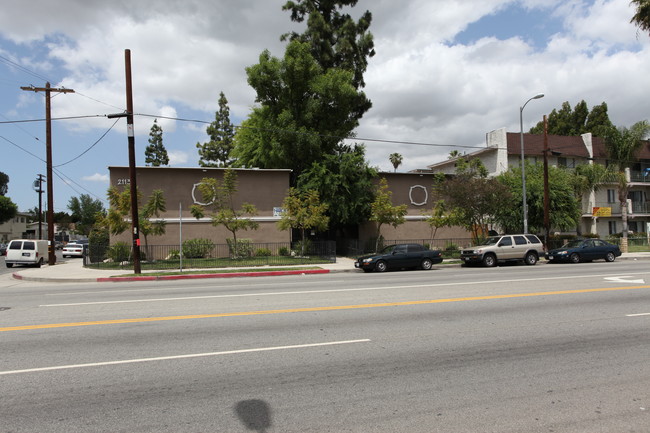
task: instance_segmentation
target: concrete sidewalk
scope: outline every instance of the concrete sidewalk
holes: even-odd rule
[[[119,275],[132,274],[132,269],[116,270],[102,270],[83,268],[81,259],[71,259],[52,266],[45,265],[40,268],[16,268],[12,275],[14,279],[29,281],[72,283],[77,282],[113,282],[136,281],[169,280],[211,278],[227,278],[251,276],[303,275],[308,274],[317,274],[339,272],[361,272],[354,268],[354,260],[346,257],[337,257],[336,263],[321,264],[317,265],[320,269],[312,270],[304,270],[296,269],[296,266],[288,266],[284,267],[274,266],[273,269],[284,268],[278,271],[263,271],[261,266],[257,272],[220,272],[220,269],[209,269],[203,270],[187,269],[183,271],[204,271],[199,274],[191,274],[167,276],[148,276],[145,270],[140,276],[126,277],[115,277]],[[650,251],[641,253],[625,253],[616,260],[650,260]],[[460,262],[456,261],[456,266],[460,266]],[[540,263],[546,263],[543,259]]]
[[[289,275],[316,274],[339,272],[356,271],[353,259],[338,256],[335,263],[331,263],[315,265],[287,266],[263,266],[252,272],[246,272],[250,268],[242,268],[242,272],[231,272],[233,268],[229,268],[229,272],[219,272],[223,269],[184,269],[183,272],[191,272],[201,271],[201,273],[167,276],[158,276],[146,275],[149,273],[162,271],[143,271],[140,276],[118,277],[120,275],[134,274],[132,269],[122,269],[102,270],[85,268],[82,264],[82,259],[69,259],[59,262],[53,266],[45,265],[39,268],[17,267],[11,276],[15,279],[29,281],[73,283],[74,282],[113,282],[136,281],[169,280],[211,278],[228,278],[248,276],[266,276]],[[296,269],[307,266],[312,267],[316,266],[321,269],[304,270]],[[283,270],[263,271],[264,268],[282,269]],[[175,272],[172,268],[168,272]]]

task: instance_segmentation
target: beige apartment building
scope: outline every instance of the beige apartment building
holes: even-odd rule
[[[593,233],[603,237],[620,233],[622,229],[621,210],[616,184],[601,185],[598,191],[585,194],[582,201],[581,233]],[[647,235],[650,230],[650,142],[646,142],[638,154],[638,161],[625,173],[631,186],[627,199],[628,230],[635,233],[642,233]],[[588,133],[581,136],[566,136],[548,135],[548,159],[549,165],[574,168],[581,164],[608,164],[604,141]],[[486,148],[463,156],[471,158],[480,158],[492,177],[506,171],[513,166],[521,166],[521,133],[509,133],[503,128],[491,132],[486,135]],[[524,157],[528,162],[543,164],[544,148],[543,135],[524,134]],[[427,166],[431,172],[453,174],[455,170],[456,158]]]
[[[195,219],[190,213],[190,207],[194,204],[201,204],[201,196],[197,188],[204,177],[222,178],[225,168],[180,168],[158,167],[136,167],[136,183],[145,203],[153,190],[162,189],[166,202],[166,211],[160,216],[166,223],[166,234],[149,238],[149,243],[160,245],[178,245],[181,234],[183,239],[202,238],[209,239],[218,244],[224,244],[233,235],[222,226],[213,226],[207,214],[212,212],[208,205],[205,218]],[[290,169],[249,169],[237,168],[238,190],[234,203],[235,209],[240,209],[244,202],[255,204],[259,214],[249,217],[259,223],[259,229],[238,232],[238,237],[249,239],[256,243],[292,242],[290,231],[279,230],[277,226],[282,208],[283,201],[290,187]],[[431,230],[423,213],[432,208],[431,190],[433,185],[433,175],[416,173],[380,173],[380,177],[386,178],[391,191],[394,205],[407,204],[408,208],[406,223],[395,228],[386,225],[382,226],[382,236],[388,240],[430,240]],[[129,167],[109,166],[110,185],[120,189],[129,188]],[[470,238],[464,228],[450,228],[441,228],[436,235],[436,239]],[[371,221],[358,226],[358,239],[364,242],[376,237],[376,225]],[[113,237],[111,241],[132,242],[129,231]]]

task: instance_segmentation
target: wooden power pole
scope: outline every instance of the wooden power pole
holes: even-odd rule
[[[44,88],[40,88],[31,86],[27,87],[20,87],[24,91],[45,92],[46,100],[46,160],[47,206],[47,216],[49,248],[48,257],[48,264],[53,266],[56,262],[54,235],[54,224],[53,220],[54,214],[53,184],[52,165],[52,144],[51,121],[51,92],[62,93],[74,93],[75,90],[63,88],[51,88],[49,81]]]

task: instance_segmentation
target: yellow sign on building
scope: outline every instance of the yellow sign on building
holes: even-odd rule
[[[602,217],[611,217],[612,215],[612,208],[610,207],[593,207],[592,210],[592,214],[593,216]]]

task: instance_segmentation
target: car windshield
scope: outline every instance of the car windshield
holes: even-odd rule
[[[568,242],[562,247],[567,248],[572,248],[579,247],[582,245],[583,241],[584,240],[572,240]]]
[[[501,238],[501,236],[495,236],[488,238],[484,245],[494,245],[498,243],[498,242]]]

